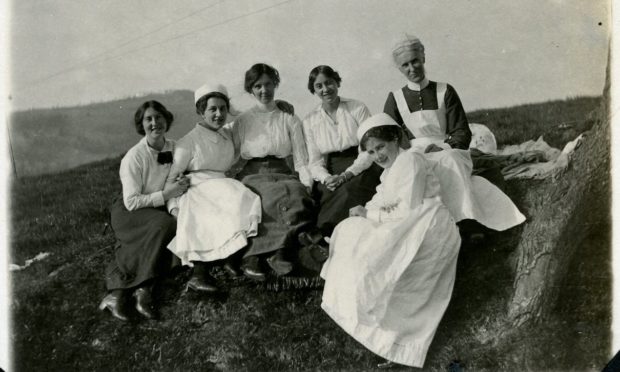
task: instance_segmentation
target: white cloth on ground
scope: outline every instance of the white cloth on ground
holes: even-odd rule
[[[555,176],[567,168],[574,150],[578,147],[584,135],[580,134],[576,139],[566,144],[562,150],[557,149],[550,146],[544,141],[542,136],[536,141],[527,141],[519,145],[513,145],[507,146],[498,151],[498,155],[510,155],[533,151],[542,152],[547,162],[533,163],[525,163],[507,167],[502,169],[502,173],[506,179],[543,179]]]
[[[472,219],[493,230],[502,231],[515,226],[525,221],[525,217],[507,195],[494,185],[483,177],[471,175],[473,165],[469,150],[451,149],[423,154],[432,165],[432,169],[439,180],[441,197],[443,202],[448,208],[457,222],[466,219]]]

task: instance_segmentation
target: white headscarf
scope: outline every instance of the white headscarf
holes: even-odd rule
[[[235,116],[239,115],[239,112],[234,108],[230,102],[230,97],[228,93],[227,88],[222,84],[217,83],[215,84],[211,84],[207,83],[198,88],[194,93],[195,104],[203,97],[209,94],[214,93],[220,93],[224,95],[228,98],[229,102],[229,106],[228,111],[229,114]]]
[[[376,127],[385,126],[396,126],[400,128],[400,126],[393,118],[388,115],[384,113],[380,113],[373,115],[360,124],[357,131],[357,137],[360,142],[363,136],[371,129]]]
[[[415,51],[420,52],[424,55],[424,46],[418,37],[416,36],[405,33],[399,38],[392,48],[392,54],[394,59],[399,55],[405,51]]]
[[[230,99],[228,92],[225,86],[221,84],[209,84],[207,83],[198,88],[194,93],[194,99],[196,104],[203,96],[208,94],[217,92],[222,94],[226,96],[226,97]]]

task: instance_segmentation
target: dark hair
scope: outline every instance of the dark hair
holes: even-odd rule
[[[142,123],[144,118],[144,114],[147,109],[151,108],[163,115],[166,121],[167,125],[166,132],[169,130],[173,122],[174,118],[173,114],[166,109],[160,102],[154,100],[150,100],[143,103],[136,111],[134,115],[134,123],[137,133],[144,136],[146,134],[143,127]]]
[[[330,66],[324,65],[319,65],[311,70],[308,80],[308,87],[309,91],[313,94],[315,94],[314,83],[319,74],[322,74],[329,78],[333,79],[337,84],[339,88],[342,80],[340,76],[337,71],[333,70]]]
[[[280,82],[279,72],[274,68],[266,64],[262,63],[257,63],[250,68],[245,74],[245,78],[244,87],[245,91],[252,94],[252,88],[255,83],[265,74],[270,78],[277,88]]]
[[[230,101],[228,97],[224,94],[219,92],[211,92],[201,97],[196,103],[196,111],[198,115],[202,115],[206,109],[209,98],[220,98],[224,100],[228,111],[230,111]]]
[[[366,151],[366,143],[369,138],[374,138],[385,141],[392,141],[396,140],[399,144],[402,137],[402,131],[400,127],[392,125],[383,125],[381,126],[375,127],[368,130],[362,137],[360,143],[360,147],[362,151]]]

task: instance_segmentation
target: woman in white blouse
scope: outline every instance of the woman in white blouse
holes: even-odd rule
[[[106,286],[109,292],[100,304],[101,311],[107,309],[117,318],[125,321],[130,318],[126,308],[127,295],[131,293],[135,299],[135,309],[146,318],[156,318],[151,298],[151,288],[154,280],[172,266],[172,255],[165,247],[175,235],[176,221],[166,210],[165,202],[185,192],[188,187],[188,180],[181,176],[166,185],[166,179],[169,172],[175,143],[164,136],[173,122],[173,115],[158,101],[148,101],[141,105],[134,115],[135,130],[144,138],[130,149],[122,159],[119,172],[122,185],[122,198],[117,199],[111,208],[111,224],[118,242],[115,249],[115,258],[108,266],[106,273]]]
[[[348,212],[351,207],[365,204],[375,192],[382,169],[372,161],[366,152],[358,152],[358,140],[356,134],[359,125],[370,116],[370,111],[361,101],[340,97],[338,91],[342,80],[339,74],[329,66],[320,65],[310,71],[307,88],[321,100],[321,104],[308,114],[302,122],[309,155],[309,170],[314,180],[318,182],[315,195],[320,205],[317,220],[317,226],[323,236],[330,236],[333,229],[338,223],[348,216]]]
[[[376,193],[366,205],[352,208],[351,216],[336,227],[331,238],[329,256],[320,274],[325,280],[321,306],[334,321],[359,342],[375,353],[391,362],[422,368],[430,344],[451,297],[455,277],[457,258],[461,240],[454,220],[439,196],[439,183],[432,170],[432,166],[422,154],[402,150],[399,146],[403,135],[399,126],[388,114],[380,113],[363,122],[358,131],[361,146],[384,171]]]
[[[238,141],[241,161],[237,178],[262,198],[262,219],[257,236],[252,239],[244,256],[241,268],[246,276],[256,280],[265,280],[264,261],[279,275],[286,275],[294,269],[291,260],[295,258],[291,248],[298,245],[298,234],[311,226],[315,217],[314,202],[308,192],[312,184],[312,180],[307,170],[308,156],[301,121],[297,116],[286,114],[277,107],[274,100],[275,91],[280,82],[279,71],[268,65],[260,63],[254,65],[245,73],[244,89],[256,98],[256,105],[239,116],[234,123],[235,138]]]
[[[235,149],[230,128],[225,126],[230,106],[230,102],[226,88],[220,84],[206,84],[195,92],[196,112],[203,118],[190,132],[178,141],[174,153],[174,161],[168,179],[169,184],[185,173],[190,181],[190,188],[182,197],[170,199],[167,203],[170,213],[178,217],[176,237],[167,247],[180,258],[183,264],[193,266],[193,273],[187,285],[189,289],[205,292],[218,292],[215,280],[209,272],[210,267],[219,260],[229,259],[224,264],[224,268],[231,274],[236,275],[236,269],[231,259],[233,254],[247,245],[247,239],[256,235],[258,223],[261,219],[261,205],[259,197],[247,188],[240,182],[225,175],[235,161]]]

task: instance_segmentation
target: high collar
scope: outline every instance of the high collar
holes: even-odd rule
[[[149,145],[146,136],[144,136],[141,141],[146,148],[150,153],[155,155],[161,152],[167,151],[171,151],[172,149],[170,140],[164,138],[165,143],[161,151],[159,151]]]
[[[196,126],[201,132],[205,137],[214,143],[218,143],[222,138],[227,139],[229,138],[223,133],[222,129],[223,127],[215,131],[209,128],[204,127],[204,126],[197,122]]]
[[[428,86],[429,82],[428,78],[426,76],[421,83],[416,83],[409,81],[408,80],[407,87],[410,89],[416,91],[420,91]]]

